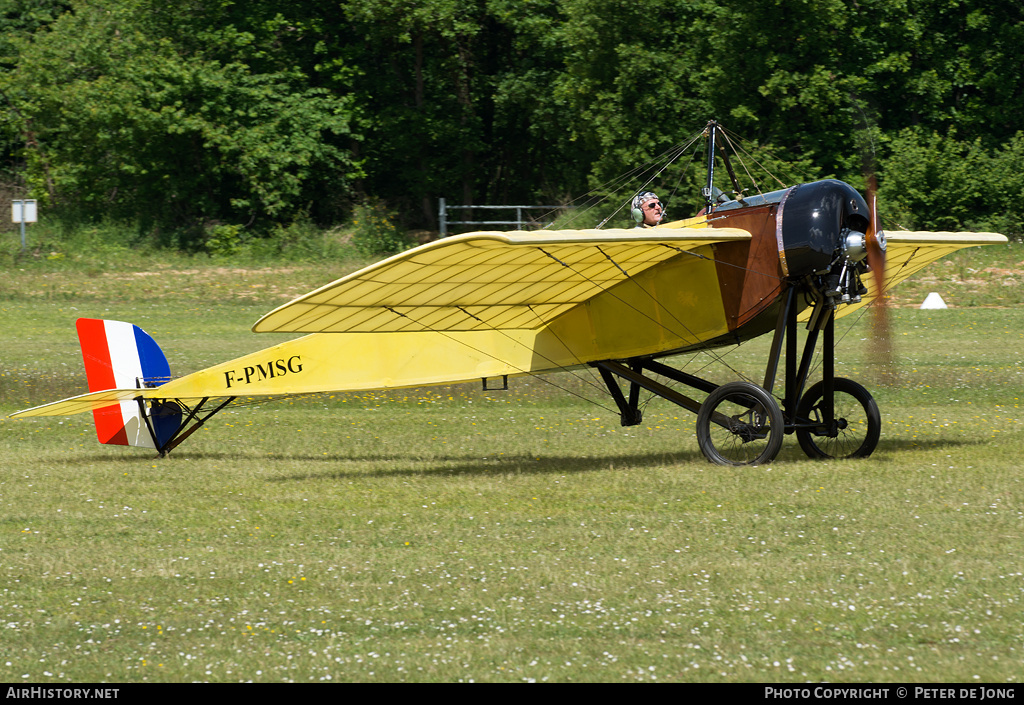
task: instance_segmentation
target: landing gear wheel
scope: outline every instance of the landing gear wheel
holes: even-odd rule
[[[813,427],[804,426],[796,428],[796,435],[802,449],[810,458],[852,458],[869,456],[877,446],[880,434],[880,414],[876,403],[868,391],[858,383],[844,378],[835,378],[834,383],[834,421],[831,428],[825,426],[822,408],[824,384],[819,382],[812,386],[799,402],[797,410],[798,424],[802,425],[809,422]]]
[[[762,464],[775,458],[782,445],[784,433],[784,418],[778,404],[772,396],[758,385],[748,382],[732,382],[719,387],[710,394],[700,408],[697,419],[697,437],[700,449],[708,460],[719,465],[741,466]]]

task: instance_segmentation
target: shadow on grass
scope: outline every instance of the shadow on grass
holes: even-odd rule
[[[620,454],[596,457],[509,455],[482,458],[475,455],[435,455],[387,453],[354,456],[293,453],[248,454],[224,452],[177,452],[163,458],[148,454],[108,455],[93,453],[78,456],[76,461],[136,464],[140,462],[158,462],[158,470],[175,470],[180,464],[209,461],[272,464],[261,469],[273,470],[274,462],[320,464],[315,471],[284,474],[267,478],[272,482],[301,481],[311,479],[350,479],[356,476],[377,477],[409,477],[432,475],[493,476],[497,474],[553,474],[582,473],[613,469],[659,468],[697,464],[704,468],[719,469],[723,471],[746,469],[711,465],[698,450],[684,450],[672,453]],[[933,440],[881,440],[872,457],[877,460],[879,454],[890,453],[907,454],[983,445],[985,440],[937,439]],[[805,457],[795,440],[785,445],[775,463],[821,463],[830,461]],[[338,463],[402,465],[394,468],[336,468]]]
[[[889,453],[900,454],[906,454],[975,446],[985,445],[985,440],[946,439],[924,440],[895,439],[890,440],[879,440],[876,448],[868,459],[878,460],[880,455]],[[817,458],[811,458],[806,456],[794,438],[792,442],[787,441],[776,462],[813,463],[827,462]]]
[[[263,458],[272,461],[281,460],[289,462],[319,462],[335,466],[318,471],[289,473],[269,478],[273,483],[312,479],[350,479],[355,476],[374,477],[410,477],[436,475],[453,476],[492,476],[506,474],[575,474],[606,470],[618,470],[677,466],[693,463],[707,463],[702,454],[695,452],[634,454],[593,457],[513,455],[483,458],[476,456],[432,456],[389,454],[341,457],[337,456],[276,455]],[[379,467],[340,469],[335,467],[338,463],[385,464],[402,466],[383,468]],[[192,461],[209,456],[204,453],[189,457]]]
[[[898,439],[896,440],[881,440],[875,452],[892,452],[925,451],[985,445],[987,440],[951,439],[919,440]]]

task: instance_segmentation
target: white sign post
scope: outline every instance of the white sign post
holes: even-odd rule
[[[37,222],[37,201],[34,199],[12,200],[12,222],[20,224],[21,244],[23,252],[26,248],[25,224]]]

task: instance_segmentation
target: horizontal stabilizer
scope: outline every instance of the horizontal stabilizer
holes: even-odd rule
[[[137,404],[136,400],[140,395],[140,389],[109,389],[96,392],[92,392],[49,403],[36,407],[15,412],[9,416],[12,418],[50,416],[65,416],[92,411],[123,403]]]

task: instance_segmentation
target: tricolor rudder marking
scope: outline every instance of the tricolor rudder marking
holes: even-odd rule
[[[165,356],[152,338],[140,328],[127,322],[80,318],[76,323],[90,392],[112,389],[126,389],[157,386],[169,380],[170,372]],[[98,440],[102,443],[156,448],[137,402],[126,401],[93,411]],[[152,417],[157,435],[161,443],[165,442],[180,424],[180,415]]]

